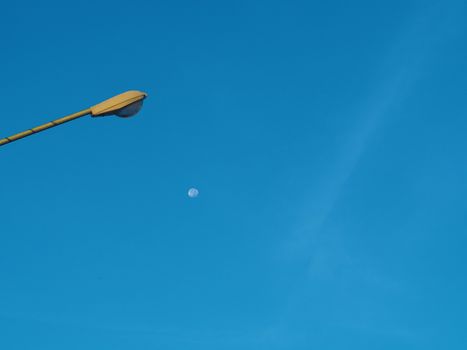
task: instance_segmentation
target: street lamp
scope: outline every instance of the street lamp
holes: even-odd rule
[[[100,117],[114,115],[124,118],[130,117],[136,114],[141,108],[143,104],[143,100],[147,97],[146,93],[138,91],[128,91],[115,96],[96,105],[81,111],[61,118],[22,132],[2,139],[0,139],[0,146],[2,146],[17,140],[45,130],[82,117],[90,114],[93,117]]]

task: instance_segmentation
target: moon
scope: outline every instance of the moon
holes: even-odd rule
[[[191,198],[196,198],[199,194],[199,190],[193,187],[188,190],[188,196]]]

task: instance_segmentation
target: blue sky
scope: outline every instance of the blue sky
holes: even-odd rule
[[[465,349],[467,345],[466,213],[467,208],[466,117],[467,47],[466,6],[463,1],[181,1],[62,1],[4,3],[3,7],[1,72],[3,105],[0,129],[3,137],[88,107],[118,93],[135,88],[150,94],[141,113],[133,119],[84,118],[1,148],[0,315],[0,348],[11,349],[414,349]],[[195,200],[186,195],[192,185],[201,192]]]

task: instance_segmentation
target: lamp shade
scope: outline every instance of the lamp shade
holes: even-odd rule
[[[92,107],[91,108],[91,115],[94,117],[99,117],[103,116],[116,115],[123,118],[130,117],[136,114],[141,108],[144,100],[147,96],[147,94],[143,92],[137,91],[127,91],[102,102]]]

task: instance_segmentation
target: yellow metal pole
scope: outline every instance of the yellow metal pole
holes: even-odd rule
[[[0,147],[7,144],[17,140],[31,135],[62,124],[79,118],[83,116],[87,115],[91,113],[91,109],[89,108],[82,111],[60,118],[39,126],[33,128],[2,139],[0,139]]]

